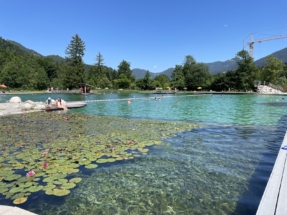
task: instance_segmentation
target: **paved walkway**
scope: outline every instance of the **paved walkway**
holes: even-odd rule
[[[0,215],[37,215],[37,214],[27,211],[23,209],[17,208],[19,207],[6,206],[0,205]]]
[[[271,174],[263,195],[259,206],[256,215],[287,215],[287,165],[286,161],[287,155],[287,150],[282,149],[283,145],[287,147],[287,133],[286,133],[279,152]]]

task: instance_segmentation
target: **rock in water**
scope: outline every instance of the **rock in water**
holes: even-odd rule
[[[28,103],[26,103],[22,106],[22,110],[29,110],[34,106]]]
[[[21,103],[21,98],[17,96],[12,97],[9,101],[11,103]]]

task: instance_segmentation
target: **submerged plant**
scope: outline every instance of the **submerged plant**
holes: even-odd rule
[[[80,178],[73,179],[68,183],[65,178],[70,175],[79,172],[79,168],[84,167],[88,169],[93,169],[105,163],[112,163],[118,161],[130,160],[147,153],[150,146],[160,144],[163,138],[176,135],[178,133],[198,126],[187,122],[176,122],[177,130],[174,129],[174,122],[165,121],[130,119],[117,117],[97,116],[74,114],[67,114],[64,120],[61,115],[50,113],[33,113],[28,114],[24,117],[20,115],[6,116],[0,118],[0,131],[1,135],[0,140],[0,177],[1,181],[0,185],[0,189],[7,199],[15,199],[21,193],[26,194],[25,199],[32,192],[37,192],[44,189],[48,195],[54,195],[61,196],[70,194],[70,190],[77,185],[73,184],[80,182]],[[29,172],[25,175],[16,174],[14,172],[22,169]]]

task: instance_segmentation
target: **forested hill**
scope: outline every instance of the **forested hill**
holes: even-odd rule
[[[42,56],[42,55],[35,51],[31,49],[29,49],[25,47],[19,43],[11,40],[5,40],[10,43],[11,43],[20,49],[29,54],[35,55],[38,56]]]
[[[31,54],[35,56],[40,56],[53,59],[54,62],[61,63],[65,61],[65,58],[62,57],[58,55],[53,55],[43,56],[37,52],[28,48],[25,47],[19,43],[11,40],[5,40],[0,37],[0,49],[8,50],[13,51],[21,55],[24,55]],[[235,60],[228,60],[226,61],[218,61],[209,63],[205,63],[209,68],[210,73],[214,74],[221,73],[229,71],[233,71],[237,69],[237,64]],[[271,54],[272,55],[277,58],[283,61],[283,62],[287,62],[287,48],[278,51]],[[134,76],[135,74],[136,79],[139,79],[144,77],[146,73],[146,69],[144,69],[137,68],[132,70],[133,74]],[[175,69],[173,68],[169,68],[169,69],[162,71],[164,72],[156,73],[150,72],[152,78],[156,77],[157,75],[164,74],[171,78],[171,72]],[[263,66],[267,58],[267,56],[255,61],[255,65],[258,66]],[[91,65],[85,64],[86,71],[90,71]],[[113,68],[108,68],[111,69]]]
[[[285,48],[283,49],[278,51],[271,54],[273,56],[279,59],[284,63],[287,63],[287,48]],[[256,61],[255,60],[255,65],[258,66],[264,66],[264,65],[266,61],[267,57],[268,56],[264,57]]]
[[[62,57],[58,55],[52,55],[44,56],[33,50],[25,47],[19,43],[11,40],[5,40],[0,37],[0,49],[4,49],[5,50],[7,49],[23,56],[29,54],[36,56],[42,57],[49,58],[53,59],[54,62],[59,63],[65,62],[65,58]],[[88,72],[92,65],[85,64],[85,68]]]
[[[213,74],[221,73],[229,71],[235,71],[237,68],[237,64],[235,60],[229,60],[225,61],[218,61],[210,63],[206,63],[206,64],[209,68],[209,72]],[[279,59],[284,63],[287,62],[287,47],[283,49],[278,51],[271,54],[273,56]],[[136,77],[137,79],[139,78],[143,78],[146,72],[146,70],[142,69],[133,69],[133,73]],[[174,69],[175,68],[168,68],[170,69],[164,71],[160,73],[152,73],[151,71],[151,77],[155,77],[157,75],[164,74],[168,76],[169,77],[171,77],[171,74]],[[260,67],[264,66],[267,56],[255,61],[255,66]]]

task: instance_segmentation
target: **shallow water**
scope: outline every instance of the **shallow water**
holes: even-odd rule
[[[201,127],[192,130],[183,132],[174,137],[166,137],[164,144],[149,147],[149,154],[126,161],[120,161],[110,164],[104,164],[93,170],[82,169],[77,175],[84,179],[75,188],[71,190],[71,194],[65,197],[50,197],[41,192],[31,195],[31,200],[19,206],[40,214],[255,214],[260,200],[275,160],[286,130],[286,104],[279,101],[282,97],[274,96],[232,95],[178,95],[166,96],[160,100],[155,100],[153,96],[146,94],[104,94],[85,97],[73,95],[60,95],[64,100],[84,100],[88,101],[97,100],[88,104],[85,108],[69,110],[69,114],[74,112],[86,114],[122,116],[126,117],[192,121],[198,123]],[[22,100],[44,100],[48,95],[21,95]],[[129,97],[134,99],[129,106],[125,100],[97,101],[109,99],[124,99]],[[1,199],[0,204],[10,205],[12,201]],[[1,96],[1,101],[5,100]]]

